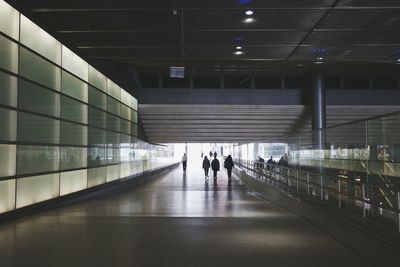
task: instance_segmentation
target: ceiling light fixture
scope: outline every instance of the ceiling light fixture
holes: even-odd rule
[[[254,14],[254,11],[250,10],[248,10],[244,13],[249,16],[250,16]]]
[[[245,23],[253,23],[255,21],[254,18],[250,18],[252,17],[248,18],[247,18],[242,21]]]
[[[245,53],[242,51],[236,51],[232,54],[239,55],[241,55]]]
[[[237,51],[238,50],[241,50],[243,48],[240,46],[236,46]]]
[[[317,57],[317,60],[321,61],[322,59],[323,61],[323,57]]]

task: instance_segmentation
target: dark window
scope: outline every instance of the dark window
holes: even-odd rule
[[[304,89],[311,88],[311,79],[308,77],[286,77],[285,80],[285,88],[288,89]]]
[[[374,89],[393,90],[398,88],[398,80],[395,78],[373,78],[373,87]]]
[[[331,78],[326,78],[325,81],[325,85],[326,89],[341,89],[341,85],[340,78],[336,77],[329,77]]]
[[[190,77],[181,78],[177,78],[163,77],[163,88],[189,88],[190,86]]]
[[[348,78],[344,78],[344,89],[369,89],[369,79],[367,78],[350,77]]]
[[[255,77],[255,89],[281,89],[281,78],[279,77]]]
[[[158,76],[142,76],[141,79],[141,87],[144,88],[159,88],[159,83]]]
[[[193,79],[193,84],[194,88],[220,88],[221,86],[220,81],[220,77],[218,76],[195,76]]]
[[[251,77],[247,77],[229,76],[225,76],[224,79],[224,88],[229,89],[250,89],[251,87]]]

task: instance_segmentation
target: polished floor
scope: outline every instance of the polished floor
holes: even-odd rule
[[[220,172],[217,184],[211,180],[206,184],[199,163],[189,163],[186,175],[180,168],[162,175],[157,179],[124,192],[27,217],[0,225],[0,267],[13,266],[140,266],[370,266],[364,259],[306,220],[254,195],[235,178],[229,185],[225,172]]]

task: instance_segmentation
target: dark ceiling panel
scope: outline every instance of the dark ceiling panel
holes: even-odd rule
[[[253,1],[247,4],[240,4],[238,0],[201,0],[203,1],[195,0],[178,0],[178,5],[184,8],[245,8],[249,7],[256,8],[314,8],[329,7],[335,0],[301,0],[303,1],[295,0],[291,0],[269,1],[264,0],[262,1]]]
[[[185,40],[187,45],[191,46],[200,45],[200,46],[207,45],[226,45],[235,46],[236,44],[247,45],[293,45],[298,44],[305,35],[306,31],[235,31],[219,31],[185,31]],[[242,41],[237,43],[234,39],[239,37]]]
[[[111,31],[134,30],[167,30],[176,29],[176,19],[169,10],[140,10],[136,11],[108,11],[72,12],[40,13],[39,18],[41,23],[45,25],[50,25],[54,29],[58,31]]]
[[[181,57],[181,51],[176,47],[172,46],[172,47],[148,48],[128,48],[124,49],[118,48],[109,48],[89,49],[85,49],[84,53],[89,57],[101,58],[105,58],[109,57],[112,58],[135,57]]]
[[[70,40],[73,44],[79,48],[84,47],[92,47],[115,46],[149,46],[151,47],[156,46],[179,45],[179,36],[176,30],[171,31],[156,31],[148,32],[150,31],[142,32],[116,32],[98,33],[94,32],[86,33],[59,33],[59,35],[66,39]]]
[[[195,29],[199,30],[210,29],[243,29],[247,30],[256,29],[291,29],[298,30],[311,29],[320,18],[324,14],[325,10],[282,10],[278,9],[272,10],[257,10],[253,17],[256,22],[250,23],[244,23],[244,21],[247,17],[242,10],[216,9],[210,10],[190,10],[184,11],[184,21],[185,29]]]
[[[326,61],[335,61],[339,60],[350,61],[388,61],[392,62],[395,60],[391,57],[396,53],[398,46],[336,46],[332,47],[325,47],[326,51],[324,54],[320,55],[315,54],[312,48],[308,47],[300,47],[292,57],[292,59],[303,60],[307,59],[310,60],[314,60],[321,55]]]
[[[190,58],[226,58],[238,59],[242,58],[251,59],[264,60],[275,59],[284,59],[295,47],[277,46],[275,47],[247,47],[243,50],[244,54],[242,55],[234,55],[235,50],[233,47],[229,48],[225,47],[188,47],[188,54]]]
[[[400,1],[396,0],[341,0],[337,6],[338,7],[400,7]]]
[[[144,1],[140,0],[116,0],[110,1],[88,0],[56,0],[58,1],[50,0],[18,0],[21,4],[32,9],[40,9],[36,11],[45,11],[41,9],[47,9],[47,11],[55,10],[60,9],[125,9],[130,8],[134,9],[145,8],[171,8],[170,1],[162,0],[148,0]]]
[[[346,45],[351,46],[355,45],[376,44],[391,44],[393,45],[400,44],[400,29],[390,30],[369,30],[357,31],[350,30],[328,31],[315,31],[305,40],[304,44],[312,46],[324,47],[325,46],[344,46]]]
[[[329,16],[317,27],[323,29],[389,29],[400,29],[400,10],[396,9],[371,9],[363,10],[351,9],[346,10],[333,10]]]

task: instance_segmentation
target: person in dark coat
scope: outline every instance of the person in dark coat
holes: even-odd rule
[[[204,169],[205,177],[208,181],[208,177],[210,177],[208,175],[210,166],[210,162],[208,158],[206,157],[208,156],[205,156],[203,161],[202,168]]]
[[[268,170],[272,169],[271,168],[270,164],[271,165],[274,164],[273,157],[271,156],[269,160],[268,159],[267,164],[269,164],[267,167]]]
[[[215,154],[214,157],[214,158],[211,163],[211,167],[213,171],[213,176],[215,181],[217,178],[217,173],[220,169],[220,165],[219,161],[216,156]]]
[[[228,176],[229,181],[231,179],[232,167],[233,169],[234,165],[231,155],[228,155],[224,162],[224,166],[227,170]]]

